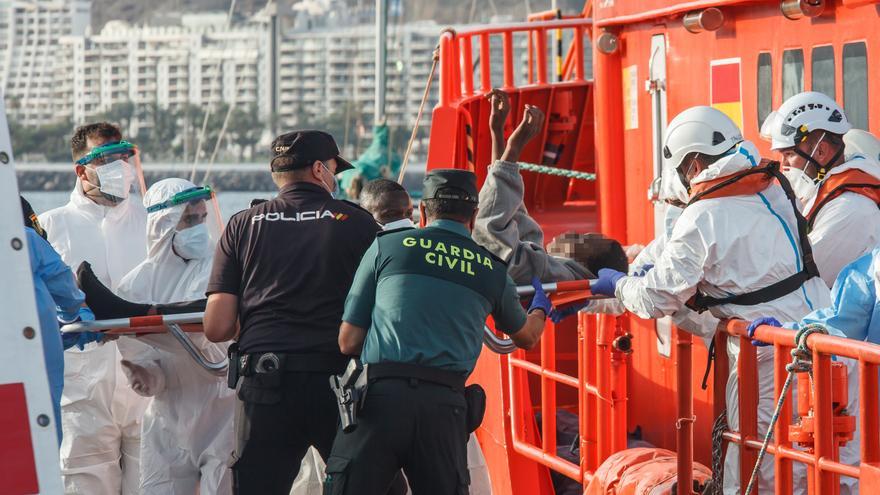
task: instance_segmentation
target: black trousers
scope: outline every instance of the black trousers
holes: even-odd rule
[[[259,374],[243,378],[239,386],[235,417],[235,448],[232,467],[235,493],[239,495],[266,494],[288,495],[301,466],[301,462],[309,446],[315,446],[326,463],[339,425],[336,400],[329,386],[330,373],[300,372],[277,372],[270,374]],[[405,495],[408,489],[404,479],[398,472],[386,495]]]
[[[240,495],[288,495],[299,470],[303,458],[309,446],[314,446],[326,462],[338,427],[338,412],[334,396],[329,386],[330,373],[296,372],[277,371],[269,374],[257,374],[243,378],[238,389],[238,400],[235,413],[235,450],[232,464],[234,492]]]
[[[338,432],[327,465],[324,495],[380,495],[387,492],[399,470],[403,469],[414,495],[467,495],[470,481],[468,472],[466,447],[469,435],[466,426],[466,403],[463,393],[444,386],[408,379],[386,378],[370,383],[363,408],[359,416],[357,429],[350,433]]]

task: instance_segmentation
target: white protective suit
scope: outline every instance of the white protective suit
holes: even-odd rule
[[[115,342],[103,344],[89,344],[82,352],[75,348],[65,351],[65,384],[61,400],[63,440],[60,448],[61,469],[66,494],[114,495],[138,493],[138,459],[140,447],[141,418],[148,401],[133,392],[124,379]],[[81,184],[78,179],[68,204],[40,215],[39,220],[47,232],[49,241],[67,265],[76,270],[81,262],[88,261],[101,282],[114,289],[126,274],[146,257],[145,227],[146,213],[139,196],[134,194],[114,207],[98,205],[83,195]]]
[[[658,318],[678,312],[698,289],[709,296],[720,297],[751,292],[793,275],[802,269],[795,214],[789,200],[780,186],[774,184],[756,194],[704,199],[687,207],[676,223],[652,270],[642,277],[624,277],[617,283],[615,294],[628,310],[643,318]],[[826,306],[830,303],[829,291],[819,277],[807,281],[800,289],[767,303],[752,306],[722,305],[711,308],[710,312],[717,318],[739,318],[750,320],[763,316],[773,316],[782,321],[796,321],[814,309]],[[757,165],[761,160],[753,143],[745,141],[737,145],[737,150],[712,164],[693,179],[692,184],[727,176]],[[769,347],[758,349],[759,398],[758,424],[760,430],[765,432],[776,403],[773,396],[773,349]],[[726,393],[728,422],[732,430],[738,430],[738,385],[735,365],[740,352],[737,339],[730,339],[727,348],[731,363]],[[725,464],[724,493],[739,493],[739,454],[737,445],[728,446]],[[760,493],[773,493],[773,460],[769,455],[761,465],[759,484]],[[796,481],[805,490],[806,478],[796,474]]]
[[[158,334],[137,338],[123,337],[118,341],[122,357],[133,364],[124,368],[136,390],[146,397],[153,397],[144,415],[142,439],[140,488],[143,495],[177,494],[232,494],[231,473],[226,463],[233,448],[234,391],[228,388],[225,379],[211,374],[199,366],[170,334]],[[173,252],[172,245],[178,223],[187,207],[186,203],[150,213],[147,220],[148,258],[122,279],[117,291],[120,296],[135,302],[154,304],[204,299],[213,257],[213,244],[205,237],[203,257],[186,261]],[[170,199],[176,194],[195,187],[188,180],[172,178],[159,181],[148,190],[144,198],[145,205],[153,205]],[[226,355],[227,345],[210,343],[202,334],[189,333],[189,337],[210,361],[221,361]]]
[[[809,235],[815,260],[822,278],[830,288],[844,266],[869,253],[880,244],[880,209],[874,201],[863,195],[853,192],[844,192],[821,208],[816,216]],[[830,170],[824,180],[852,169],[858,169],[880,179],[880,166],[875,160],[856,155],[846,162]],[[804,213],[810,211],[816,198],[815,194],[804,202]]]

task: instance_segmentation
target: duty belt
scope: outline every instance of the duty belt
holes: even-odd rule
[[[458,391],[464,391],[467,376],[463,372],[459,372],[424,366],[406,363],[392,362],[384,362],[380,363],[370,364],[366,366],[369,381],[387,378],[396,378],[423,381],[446,386]]]
[[[242,376],[248,376],[258,373],[269,373],[278,369],[290,372],[318,372],[337,373],[344,369],[349,358],[343,355],[321,354],[313,353],[309,354],[289,353],[278,353],[266,352],[264,353],[254,353],[242,354],[239,359],[240,371]]]

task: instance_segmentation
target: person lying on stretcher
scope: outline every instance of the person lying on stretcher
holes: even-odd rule
[[[530,215],[524,203],[524,183],[519,171],[518,161],[525,146],[543,130],[544,114],[537,106],[525,105],[522,121],[511,134],[505,146],[504,137],[504,126],[511,108],[509,96],[496,88],[488,95],[491,105],[490,123],[493,164],[489,166],[486,179],[479,194],[479,206],[472,238],[508,263],[508,272],[517,285],[528,285],[533,277],[537,277],[543,282],[551,282],[592,279],[601,267],[626,271],[628,264],[627,257],[619,242],[595,233],[567,232],[556,237],[545,248],[543,229]]]

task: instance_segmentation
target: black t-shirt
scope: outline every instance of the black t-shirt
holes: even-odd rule
[[[238,213],[231,218],[217,246],[207,294],[222,292],[239,296],[239,319],[241,324],[240,347],[243,352],[315,353],[340,355],[337,338],[345,300],[360,260],[380,229],[370,214],[354,204],[334,199],[320,186],[308,183],[293,183],[281,189],[277,198]]]

